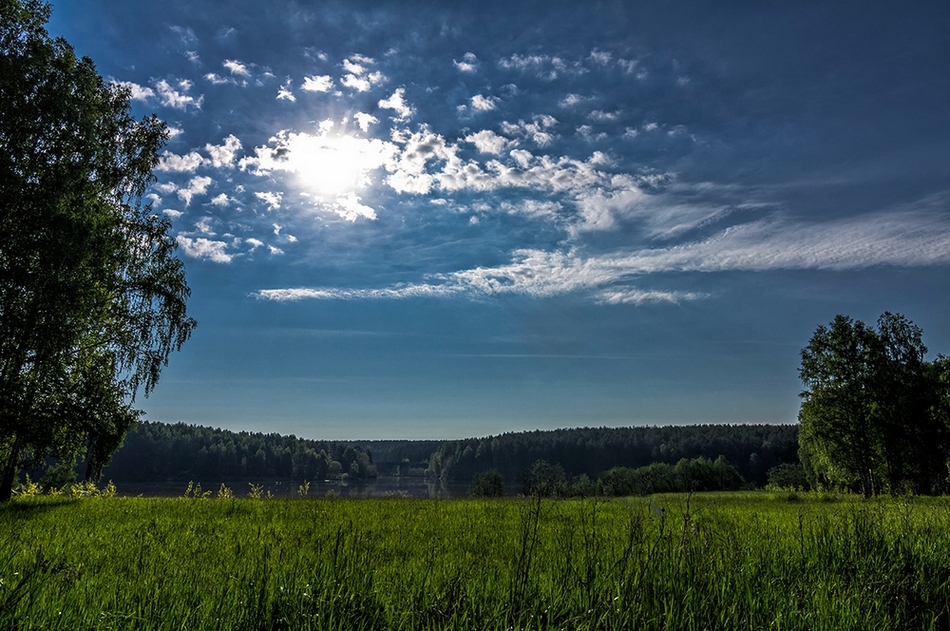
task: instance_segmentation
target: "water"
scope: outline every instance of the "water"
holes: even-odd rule
[[[381,476],[373,480],[327,480],[310,483],[307,495],[313,497],[335,496],[340,497],[371,497],[402,496],[416,498],[450,498],[468,496],[469,485],[465,483],[444,483],[434,479],[402,476]],[[118,496],[171,497],[184,495],[189,482],[133,483],[124,483],[120,480],[115,482]],[[301,482],[291,480],[277,480],[255,481],[224,481],[224,484],[238,497],[248,496],[250,489],[249,483],[260,484],[262,494],[277,497],[294,497],[300,495]],[[202,492],[212,491],[212,496],[217,495],[221,481],[195,479],[193,483],[200,484]]]

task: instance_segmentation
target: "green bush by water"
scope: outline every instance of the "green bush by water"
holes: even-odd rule
[[[546,500],[268,499],[22,498],[0,508],[0,629],[138,629],[726,629],[946,629],[950,623],[950,502],[943,500],[861,502],[804,495],[723,494],[703,496],[663,496],[633,500]]]

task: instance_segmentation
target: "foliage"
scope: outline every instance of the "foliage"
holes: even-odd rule
[[[154,116],[137,121],[130,114],[130,90],[103,82],[89,58],[77,59],[67,41],[51,38],[44,27],[51,8],[38,0],[0,0],[0,179],[0,437],[0,500],[9,499],[16,471],[26,461],[41,461],[52,455],[70,463],[78,455],[86,455],[86,480],[95,479],[140,413],[131,405],[139,388],[149,395],[170,355],[186,341],[196,323],[186,315],[185,303],[189,294],[181,261],[174,256],[175,242],[168,234],[170,224],[141,202],[168,131]]]
[[[682,459],[706,458],[712,461],[723,456],[747,482],[756,486],[765,486],[767,469],[785,462],[798,462],[798,427],[793,425],[695,425],[688,426],[609,428],[585,428],[513,433],[443,443],[429,458],[429,474],[445,481],[470,481],[479,473],[492,469],[498,470],[507,480],[523,480],[531,467],[540,460],[561,466],[567,479],[579,479],[582,474],[593,480],[614,467],[637,468],[656,463],[674,465]]]
[[[609,496],[643,496],[658,493],[719,491],[732,491],[741,489],[745,483],[732,466],[722,456],[713,461],[702,457],[694,459],[682,459],[675,465],[657,463],[634,469],[619,467],[613,468],[602,475],[599,481],[599,489],[601,494]]]
[[[470,491],[470,495],[476,497],[503,497],[505,494],[504,480],[502,475],[497,470],[491,469],[475,476]]]
[[[643,629],[925,630],[946,628],[950,622],[950,505],[947,500],[858,502],[851,498],[816,501],[800,493],[793,502],[764,494],[655,496],[648,500],[519,500],[489,501],[347,500],[193,501],[129,498],[18,498],[0,511],[0,628],[27,631],[43,629],[301,629],[486,629],[580,630]]]
[[[225,481],[276,479],[295,480],[300,482],[342,478],[365,479],[377,477],[377,469],[369,453],[353,445],[303,439],[290,435],[237,432],[183,424],[167,424],[147,421],[139,423],[127,436],[122,447],[114,456],[104,474],[122,483],[183,481],[199,479],[215,484]]]
[[[828,327],[820,325],[801,354],[800,376],[805,386],[799,417],[801,458],[812,483],[853,488],[868,496],[883,491],[897,492],[906,489],[923,493],[944,491],[950,440],[950,417],[946,408],[947,385],[940,377],[946,369],[946,361],[927,362],[921,329],[901,315],[886,313],[879,318],[876,329],[842,315],[836,316]]]

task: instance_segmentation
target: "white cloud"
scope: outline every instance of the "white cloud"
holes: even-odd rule
[[[146,101],[155,96],[155,92],[151,88],[127,81],[117,81],[113,80],[112,83],[118,86],[129,89],[131,99],[137,101]]]
[[[184,52],[184,54],[188,60],[194,64],[200,64],[200,59],[199,55],[196,51],[190,50]]]
[[[201,155],[196,152],[191,152],[183,156],[166,151],[161,156],[158,164],[155,168],[156,171],[169,172],[184,172],[193,173],[204,164],[205,160]]]
[[[691,292],[644,290],[632,288],[625,288],[617,290],[605,290],[595,294],[599,302],[606,304],[629,304],[640,305],[650,303],[670,303],[677,304],[682,302],[706,298],[708,294],[697,292]]]
[[[314,75],[305,77],[301,89],[305,91],[316,92],[328,92],[333,89],[334,81],[329,75]]]
[[[379,121],[376,117],[366,113],[358,112],[354,116],[360,129],[364,132],[368,132],[370,125],[379,123]]]
[[[457,289],[438,285],[420,284],[410,284],[381,289],[350,289],[314,288],[266,289],[255,292],[251,295],[259,299],[283,302],[307,299],[330,299],[343,300],[366,299],[397,299],[433,296],[444,296],[458,293]]]
[[[177,210],[171,209],[166,209],[161,212],[172,219],[180,218],[183,214],[182,212]]]
[[[177,190],[177,195],[185,202],[186,207],[190,205],[191,201],[195,195],[202,195],[206,193],[208,187],[212,182],[211,177],[199,176],[191,179],[187,187],[183,188]]]
[[[173,25],[168,28],[180,37],[183,43],[191,44],[199,41],[192,28]]]
[[[510,136],[517,136],[530,140],[540,146],[545,146],[551,143],[556,136],[548,130],[557,125],[557,119],[549,115],[535,115],[530,123],[520,119],[518,123],[503,122],[500,127],[504,133]]]
[[[521,169],[527,169],[534,157],[529,151],[521,149],[514,149],[509,154],[515,161]]]
[[[498,101],[497,97],[488,97],[481,95],[476,95],[471,98],[470,102],[472,109],[483,112],[486,111],[496,110]]]
[[[574,93],[570,93],[558,102],[559,107],[566,109],[569,109],[586,102],[592,100],[592,97],[584,97]]]
[[[228,84],[237,85],[236,80],[231,77],[227,77],[219,75],[215,73],[206,73],[203,78],[214,85],[221,85]]]
[[[225,193],[221,193],[213,198],[210,202],[212,205],[220,207],[227,207],[230,203],[231,200],[229,198]]]
[[[178,186],[174,183],[170,182],[164,182],[153,185],[160,192],[164,194],[170,194],[175,192],[178,190]]]
[[[352,192],[337,198],[332,206],[333,210],[340,216],[349,221],[354,222],[361,217],[370,220],[376,220],[377,216],[374,209],[361,203],[360,198]]]
[[[595,121],[602,122],[613,122],[619,119],[621,113],[618,111],[609,112],[601,110],[595,110],[588,113],[588,118]]]
[[[232,73],[231,74],[250,78],[251,74],[246,64],[236,60],[226,60],[221,64]]]
[[[612,60],[612,55],[610,52],[594,50],[591,53],[589,57],[595,63],[602,66],[608,66]]]
[[[206,235],[211,236],[216,236],[211,224],[213,220],[209,217],[201,217],[195,224],[195,232]]]
[[[255,238],[249,238],[244,241],[251,246],[251,251],[264,246],[263,242]]]
[[[242,149],[242,144],[238,138],[231,133],[224,140],[224,144],[220,145],[215,145],[207,144],[204,149],[210,156],[210,160],[213,167],[218,168],[233,167],[237,152]]]
[[[207,259],[219,263],[229,263],[234,259],[232,255],[227,253],[227,243],[220,241],[216,241],[201,237],[195,239],[182,235],[178,235],[176,239],[179,245],[187,256],[200,259]]]
[[[360,92],[369,91],[372,87],[385,81],[385,77],[381,72],[377,71],[370,72],[367,67],[375,63],[372,58],[356,54],[345,60],[342,65],[345,72],[347,72],[340,81],[342,85]]]
[[[394,93],[389,98],[378,101],[378,107],[385,109],[390,109],[395,111],[397,115],[395,120],[400,121],[407,120],[413,113],[413,109],[406,104],[404,99],[405,89],[401,87],[396,89]]]
[[[473,73],[477,71],[478,60],[475,54],[468,52],[463,56],[462,61],[453,61],[454,66],[461,72],[468,73]]]
[[[507,58],[502,59],[498,62],[498,66],[503,69],[515,70],[523,72],[531,72],[543,80],[552,81],[564,75],[574,76],[586,73],[587,69],[576,62],[569,62],[557,56],[541,55],[523,55],[515,54]]]
[[[158,194],[154,193],[150,193],[145,196],[147,203],[153,206],[160,206],[163,200]]]
[[[287,100],[291,102],[295,102],[296,98],[292,91],[292,82],[288,79],[287,83],[279,87],[277,96],[277,100]]]
[[[273,246],[268,246],[268,251],[269,249],[270,254],[275,256],[284,254],[283,250],[277,247]]]
[[[176,109],[185,110],[190,107],[200,110],[203,100],[203,95],[197,99],[188,94],[193,84],[187,80],[183,80],[179,81],[178,86],[182,91],[180,92],[164,80],[159,80],[155,85],[159,97],[163,105]]]
[[[496,155],[501,155],[510,142],[507,138],[501,136],[490,130],[483,130],[465,137],[465,141],[472,143],[475,145],[479,152]]]
[[[282,197],[282,193],[278,192],[255,192],[255,196],[266,204],[270,211],[275,211],[280,208]]]

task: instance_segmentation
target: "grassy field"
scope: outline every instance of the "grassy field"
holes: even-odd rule
[[[905,630],[950,629],[950,500],[871,500],[749,493],[618,500],[538,500],[278,499],[21,498],[0,508],[0,629],[155,629],[716,629]]]

